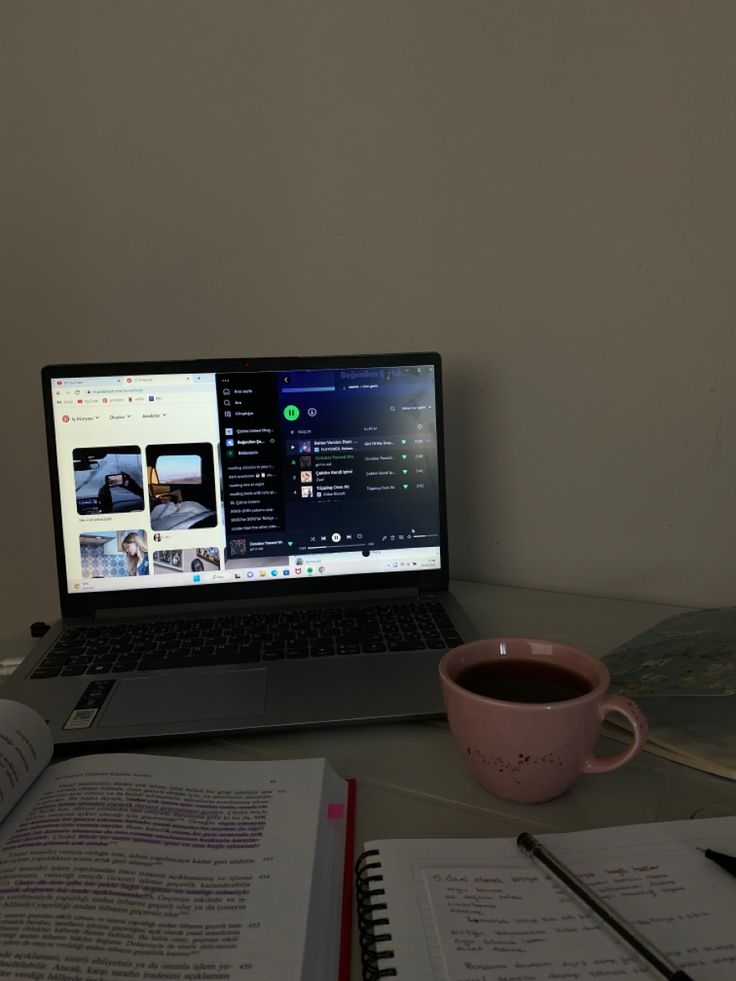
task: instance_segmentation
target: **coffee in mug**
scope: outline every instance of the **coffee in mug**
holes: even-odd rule
[[[504,638],[475,641],[450,650],[440,662],[439,671],[450,729],[474,776],[487,791],[510,800],[541,803],[565,792],[581,773],[600,773],[614,770],[633,759],[645,744],[648,728],[639,706],[626,697],[609,695],[610,673],[603,662],[582,650],[555,642],[525,638]],[[593,752],[605,715],[616,712],[627,718],[633,729],[632,743],[622,752],[602,758]]]
[[[481,696],[513,702],[548,703],[563,701],[583,695],[591,690],[592,684],[582,675],[563,666],[536,659],[510,658],[472,665],[460,671],[454,680],[461,687]]]

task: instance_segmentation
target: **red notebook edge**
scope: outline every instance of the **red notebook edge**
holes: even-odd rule
[[[353,863],[355,839],[355,813],[356,781],[353,777],[346,780],[347,786],[346,821],[341,919],[339,965],[338,972],[338,981],[350,981],[351,942],[352,932]]]

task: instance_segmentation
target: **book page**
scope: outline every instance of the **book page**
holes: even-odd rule
[[[47,765],[53,754],[53,740],[50,730],[43,719],[34,711],[23,704],[5,699],[0,699],[0,824]]]
[[[624,944],[579,903],[520,852],[512,839],[400,840],[370,842],[364,847],[377,849],[388,908],[390,941],[378,946],[394,956],[381,964],[394,967],[409,981],[479,981],[490,963],[502,966],[485,972],[488,978],[523,978],[527,981],[546,981],[557,974],[567,979],[657,977],[638,958],[631,958]],[[537,836],[546,846],[683,969],[690,969],[698,981],[731,981],[736,975],[736,940],[733,935],[733,912],[736,905],[736,880],[704,857],[698,847],[736,853],[736,816]]]
[[[324,761],[233,763],[118,754],[86,757],[50,767],[0,831],[0,978],[50,980],[58,978],[119,979],[126,981],[261,981],[301,979],[318,827],[328,818],[323,792],[327,767]]]

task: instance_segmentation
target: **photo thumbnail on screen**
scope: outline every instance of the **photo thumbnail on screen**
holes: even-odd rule
[[[73,450],[73,462],[77,512],[81,515],[123,513],[144,510],[143,468],[141,450],[136,446],[110,446],[91,448],[78,448]]]
[[[149,575],[149,564],[146,532],[142,529],[114,531],[107,530],[84,532],[79,537],[79,543],[82,575],[84,579],[103,578],[116,578]]]
[[[146,448],[147,477],[152,530],[157,531],[181,530],[214,527],[217,523],[213,447],[207,443],[152,445]]]
[[[220,570],[220,552],[218,547],[202,547],[198,548],[159,550],[153,553],[154,574],[188,572],[208,572]]]

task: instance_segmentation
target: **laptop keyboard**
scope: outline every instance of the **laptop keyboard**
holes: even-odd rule
[[[68,628],[32,674],[37,679],[61,676],[115,674],[187,667],[213,666],[309,658],[451,648],[464,642],[445,609],[439,602],[415,601],[399,604],[347,607],[304,608],[287,611],[265,611],[232,615],[140,622],[128,624],[103,624]]]

